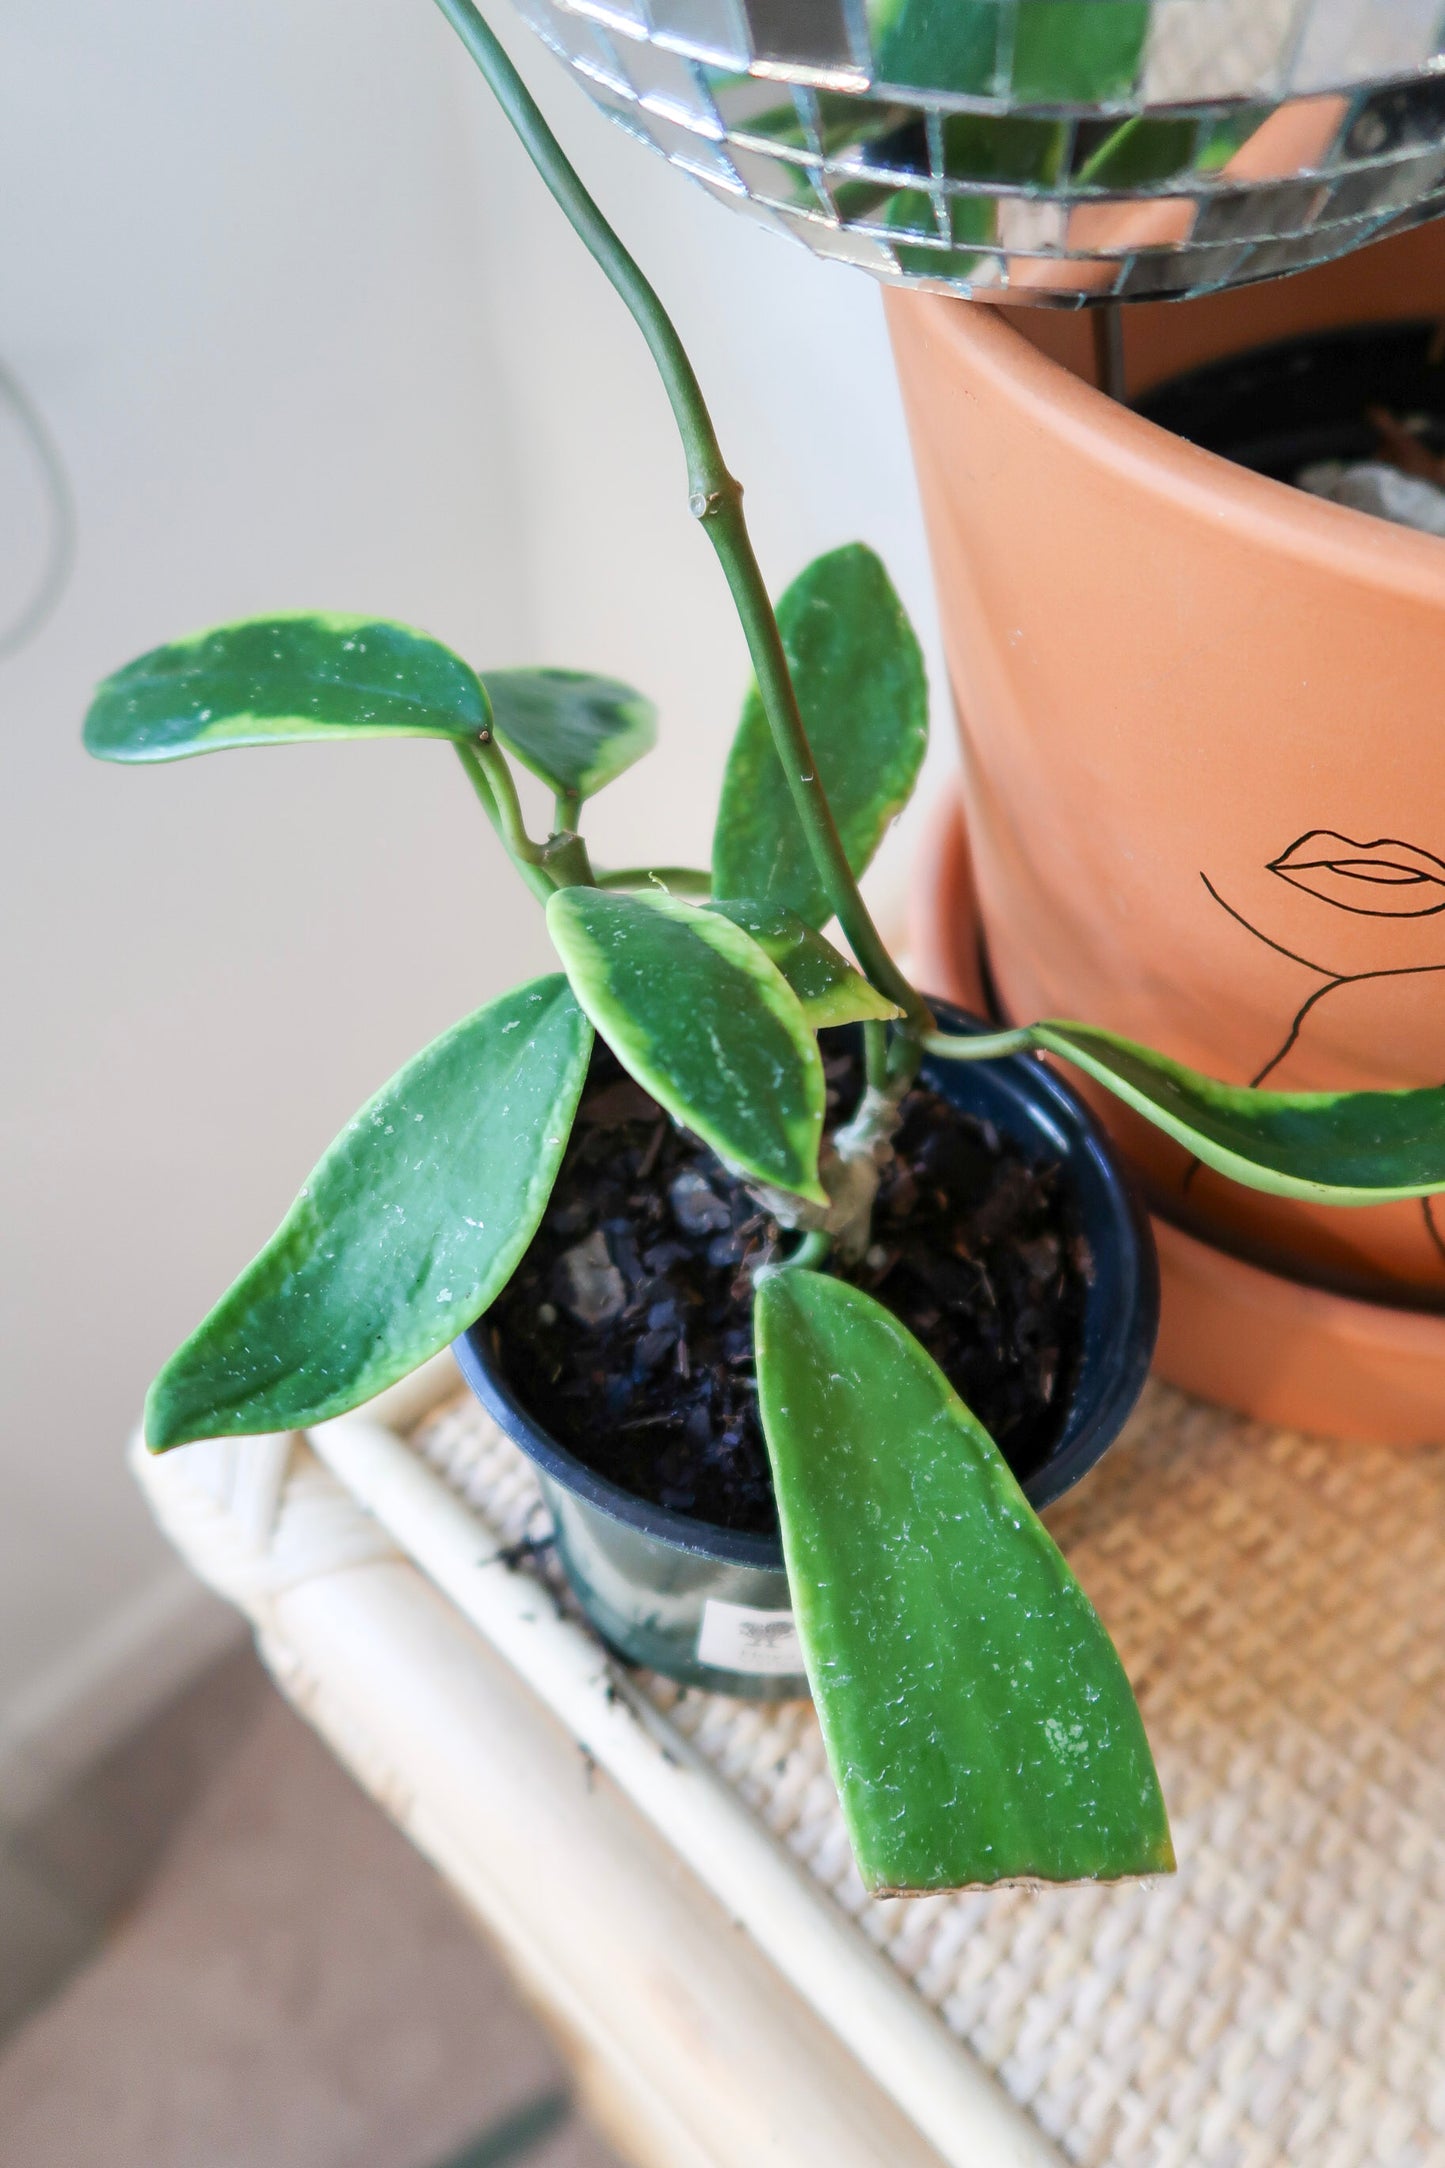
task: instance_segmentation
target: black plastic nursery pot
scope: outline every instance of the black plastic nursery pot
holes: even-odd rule
[[[554,1522],[558,1554],[584,1612],[605,1641],[622,1657],[686,1684],[750,1699],[786,1699],[808,1693],[778,1536],[724,1528],[643,1499],[597,1473],[534,1418],[509,1383],[492,1322],[484,1316],[454,1343],[459,1366],[482,1405],[534,1465]],[[1158,1271],[1149,1224],[1106,1136],[1071,1086],[1034,1056],[1022,1055],[985,1063],[924,1062],[921,1079],[942,1097],[1015,1142],[1029,1163],[1060,1167],[1072,1220],[1086,1244],[1089,1262],[1071,1390],[1053,1444],[1022,1485],[1036,1509],[1060,1497],[1098,1461],[1133,1408],[1148,1372],[1158,1325]],[[932,1004],[949,1029],[982,1028],[944,1003]]]

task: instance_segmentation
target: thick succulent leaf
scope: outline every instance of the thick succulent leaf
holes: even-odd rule
[[[748,934],[725,917],[673,897],[576,887],[555,892],[547,906],[549,929],[580,1003],[628,1072],[672,1114],[741,1174],[826,1203],[817,1175],[825,1104],[825,1085],[817,1044],[799,1002],[779,970]]]
[[[1077,1581],[1033,1513],[998,1450],[914,1337],[872,1297],[828,1276],[795,1269],[763,1282],[754,1305],[759,1391],[800,1638],[853,1848],[866,1885],[878,1893],[939,1890],[1019,1879],[1061,1882],[1167,1872],[1174,1864],[1167,1819],[1141,1718],[1119,1658]]]
[[[555,669],[486,672],[484,683],[492,707],[494,732],[503,745],[557,794],[585,798],[592,796],[654,746],[658,730],[654,704],[619,681],[583,672]]]
[[[360,1112],[327,1152],[277,1233],[157,1378],[148,1396],[144,1432],[154,1451],[199,1438],[297,1428],[345,1412],[405,1375],[452,1340],[504,1287],[541,1220],[565,1147],[588,1065],[593,1034],[559,973],[513,991],[448,1031],[394,1077]]]
[[[116,762],[145,763],[177,759],[225,747],[313,739],[409,735],[473,740],[491,722],[486,696],[471,666],[440,643],[400,624],[339,615],[292,615],[245,621],[207,631],[149,652],[102,682],[85,721],[84,740],[91,754]]]
[[[1068,1060],[1185,1146],[1197,1159],[1241,1184],[1278,1195],[1343,1206],[1360,1206],[1445,1192],[1445,1087],[1397,1091],[1287,1094],[1220,1083],[1139,1044],[1089,1025],[1051,1021],[1031,1027],[1033,1043]]]
[[[814,560],[790,586],[778,605],[778,620],[804,723],[850,864],[860,874],[913,788],[927,742],[927,693],[921,651],[885,569],[874,553],[855,543]],[[714,893],[788,907],[816,928],[831,917],[831,905],[815,870],[755,686],[748,693],[726,771],[714,841]]]
[[[748,900],[722,899],[707,906],[743,928],[775,964],[797,996],[808,1021],[814,1030],[867,1020],[890,1020],[904,1013],[879,993],[830,943],[795,914],[782,907],[756,904]]]

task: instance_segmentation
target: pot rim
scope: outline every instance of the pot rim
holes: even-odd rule
[[[483,1316],[457,1338],[452,1349],[465,1380],[485,1409],[540,1470],[593,1508],[649,1537],[716,1562],[769,1571],[783,1571],[782,1545],[779,1536],[725,1529],[647,1501],[603,1477],[555,1439],[515,1395],[502,1373],[493,1345],[494,1335]]]
[[[941,344],[972,386],[984,381],[991,396],[1011,407],[1038,433],[1066,447],[1072,455],[1143,494],[1170,500],[1210,524],[1230,529],[1279,551],[1328,571],[1440,608],[1445,606],[1445,552],[1438,537],[1414,531],[1294,488],[1181,437],[1119,403],[1040,350],[998,309],[926,292],[889,291],[886,307],[921,317],[926,339]]]
[[[1090,1292],[1085,1304],[1083,1350],[1063,1434],[1053,1453],[1022,1486],[1035,1511],[1054,1501],[1087,1473],[1117,1435],[1144,1386],[1158,1335],[1160,1291],[1158,1261],[1148,1215],[1131,1176],[1096,1117],[1065,1079],[1036,1056],[1019,1053],[988,1064],[1029,1108],[1035,1126],[1069,1168],[1076,1194],[1082,1185],[1092,1192],[1084,1226],[1096,1248],[1107,1242],[1113,1298],[1106,1313]],[[599,1474],[559,1442],[528,1410],[503,1376],[485,1314],[455,1339],[453,1351],[464,1378],[484,1408],[541,1471],[597,1510],[644,1535],[716,1562],[771,1571],[785,1570],[780,1536],[724,1529],[640,1498]],[[986,1031],[989,1024],[940,999],[929,1004],[951,1028]],[[935,1077],[949,1065],[934,1062]],[[1076,1425],[1075,1410],[1087,1410]]]

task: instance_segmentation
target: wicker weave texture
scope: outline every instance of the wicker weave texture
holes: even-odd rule
[[[1072,2159],[1088,2168],[1445,2168],[1445,1450],[1404,1457],[1262,1430],[1154,1386],[1122,1442],[1048,1521],[1120,1647],[1146,1716],[1172,1815],[1180,1873],[1155,1885],[876,1902],[857,1883],[810,1705],[754,1706],[652,1683],[656,1701]],[[506,1541],[546,1532],[529,1465],[470,1400],[458,1400],[423,1424],[413,1443]]]

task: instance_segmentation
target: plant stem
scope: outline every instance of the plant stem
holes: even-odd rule
[[[826,1261],[832,1246],[832,1237],[822,1229],[816,1229],[804,1235],[798,1246],[779,1266],[778,1270],[810,1269],[820,1266]]]
[[[542,866],[544,858],[544,846],[536,842],[527,831],[514,779],[505,757],[488,731],[483,731],[472,748],[496,804],[500,829],[509,850],[515,858],[528,865]]]
[[[868,1087],[880,1094],[887,1092],[889,1071],[888,1052],[888,1033],[886,1024],[876,1020],[864,1021],[862,1032],[864,1044],[865,1080]]]
[[[560,792],[555,795],[554,808],[554,828],[559,833],[577,831],[580,817],[581,799],[580,794],[573,792]]]
[[[551,837],[542,850],[542,865],[556,887],[560,888],[584,885],[597,886],[583,837],[573,832],[565,832]]]
[[[681,341],[657,294],[583,185],[498,39],[470,0],[436,0],[483,73],[530,158],[571,225],[631,312],[659,369],[680,434],[687,463],[689,503],[719,557],[742,624],[775,747],[822,883],[861,968],[876,988],[901,1008],[915,1036],[932,1024],[925,1005],[891,959],[857,886],[812,755],[774,613],[741,508],[741,487],[726,467],[699,383]]]
[[[506,818],[494,792],[489,772],[480,756],[480,747],[454,740],[454,749],[488,818],[518,870],[539,900],[545,903],[556,886],[535,856],[518,851],[514,846]],[[511,804],[519,827],[521,818],[513,786]],[[523,837],[534,853],[537,849],[523,830]]]
[[[906,1030],[894,1032],[890,1040],[888,1070],[890,1092],[899,1099],[918,1075],[924,1055],[924,1036]]]
[[[773,1257],[751,1268],[754,1288],[766,1281],[793,1270],[822,1268],[834,1247],[831,1235],[821,1228],[813,1228],[803,1233],[796,1248],[784,1257]]]
[[[1032,1034],[1028,1026],[999,1032],[958,1035],[930,1032],[924,1035],[921,1043],[926,1053],[940,1058],[959,1061],[989,1060],[1027,1050],[1033,1045]]]

